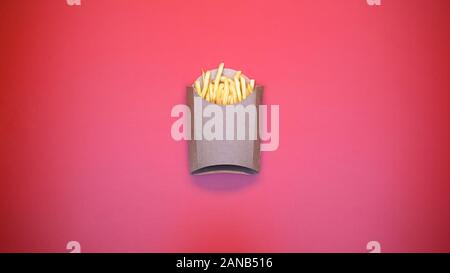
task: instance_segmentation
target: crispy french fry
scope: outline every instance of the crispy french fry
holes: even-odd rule
[[[233,80],[231,79],[229,79],[229,85],[231,92],[231,96],[233,99],[232,103],[233,103],[237,101],[237,96],[235,84]]]
[[[224,66],[224,63],[220,63],[219,67],[218,67],[215,79],[214,86],[214,93],[216,93],[220,83],[220,81],[222,74]]]
[[[234,80],[235,82],[235,87],[237,95],[238,101],[241,101],[242,97],[240,89],[240,83],[238,78],[236,76]]]
[[[210,71],[207,71],[205,75],[205,78],[202,84],[203,84],[203,88],[201,94],[202,97],[205,98],[207,92],[209,87],[210,73],[211,75]]]
[[[238,102],[241,101],[242,98],[240,86],[240,81],[239,76],[240,78],[241,71],[240,71],[236,72],[236,73],[234,77],[235,86],[238,99]]]
[[[253,79],[251,79],[250,82],[251,91],[253,91],[255,86],[255,80]]]
[[[206,97],[206,99],[209,103],[211,100],[210,99],[210,95],[211,94],[207,93],[205,99]]]
[[[216,100],[215,100],[217,104],[222,104],[223,95],[224,91],[224,83],[220,83],[219,86],[218,90],[217,91]]]
[[[214,89],[215,95],[214,102],[218,104],[220,95],[220,83],[219,86],[215,91]]]
[[[210,84],[209,95],[210,93],[210,100],[213,102],[215,99],[214,84]]]
[[[204,84],[205,80],[205,73],[203,69],[201,69],[202,71],[202,84]]]
[[[247,95],[246,89],[246,85],[245,80],[243,76],[240,76],[241,89],[242,95],[243,100],[246,99]]]
[[[229,81],[227,80],[225,80],[224,90],[223,99],[223,104],[228,104],[229,90]]]

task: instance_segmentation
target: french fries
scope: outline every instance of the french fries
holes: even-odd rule
[[[195,90],[198,94],[201,97],[209,102],[221,105],[226,105],[238,103],[247,98],[253,91],[255,87],[255,80],[253,79],[247,81],[241,71],[237,71],[232,77],[223,76],[224,63],[220,63],[214,78],[212,79],[210,70],[205,72],[202,69],[202,75],[199,80],[196,80],[193,85]]]
[[[210,77],[210,71],[207,71],[204,78],[204,81],[202,82],[203,86],[202,93],[200,95],[201,97],[206,98],[206,94],[210,85],[209,81]]]

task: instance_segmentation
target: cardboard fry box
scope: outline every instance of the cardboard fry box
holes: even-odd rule
[[[246,133],[245,140],[238,140],[236,136],[238,128],[237,123],[237,115],[233,115],[234,121],[234,140],[227,140],[225,136],[225,128],[223,128],[224,137],[223,140],[207,140],[203,137],[200,141],[195,139],[195,129],[196,127],[195,110],[201,110],[202,117],[204,108],[210,105],[214,105],[221,108],[223,115],[223,125],[227,124],[226,106],[211,103],[201,98],[191,85],[187,89],[187,104],[190,108],[191,112],[191,139],[189,142],[189,165],[191,174],[197,175],[213,173],[229,173],[252,174],[258,173],[260,168],[260,141],[258,133],[259,131],[259,106],[262,100],[263,86],[255,86],[254,91],[244,100],[234,105],[241,105],[245,107],[249,105],[255,105],[256,109],[256,117],[253,121],[246,115],[245,127]],[[249,139],[249,126],[255,126],[256,130],[256,140]],[[234,75],[235,71],[230,69],[224,69],[223,75],[230,76]],[[201,129],[211,118],[203,117],[202,120]],[[215,77],[216,70],[211,70],[211,78]]]

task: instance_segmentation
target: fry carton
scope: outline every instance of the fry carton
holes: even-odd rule
[[[223,68],[223,64],[218,68],[202,74],[192,86],[187,87],[187,104],[191,111],[191,140],[189,140],[189,166],[191,174],[198,175],[212,173],[229,173],[252,174],[258,173],[260,168],[260,140],[258,135],[259,127],[259,106],[262,102],[263,86],[254,85],[254,81],[247,78],[239,71]],[[209,132],[213,132],[214,136],[209,136]]]

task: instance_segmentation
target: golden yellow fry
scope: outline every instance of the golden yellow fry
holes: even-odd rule
[[[246,85],[245,80],[243,76],[240,76],[241,90],[243,99],[246,99],[247,95],[246,89]]]
[[[194,86],[195,89],[200,96],[201,96],[201,92],[202,94],[199,81],[197,81],[199,80],[195,81]]]
[[[203,82],[203,88],[201,94],[202,97],[205,98],[207,91],[209,87],[210,73],[211,75],[210,71],[207,71],[205,75],[205,78]]]
[[[219,100],[220,92],[220,83],[219,86],[215,91],[214,89],[214,101],[216,104]]]
[[[224,89],[223,100],[223,104],[227,104],[228,103],[229,91],[229,82],[227,79],[225,82]]]
[[[209,103],[211,100],[210,99],[210,95],[208,92],[206,95],[206,99]]]
[[[252,92],[252,90],[250,84],[250,83],[247,83],[247,93],[249,96]]]
[[[228,77],[225,76],[221,76],[221,77],[220,81],[224,83],[226,83],[224,82],[228,80]]]
[[[255,80],[253,79],[250,80],[251,91],[253,91],[255,86]]]
[[[203,69],[202,70],[202,84],[206,83],[205,82],[205,73]]]
[[[233,97],[231,96],[228,97],[228,102],[226,103],[231,104],[233,103]]]
[[[241,73],[241,71],[240,71],[236,72],[236,73],[234,77],[235,86],[238,100],[237,101],[237,102],[241,101],[242,98],[240,86],[240,82],[239,78]]]
[[[237,102],[237,95],[236,91],[235,82],[233,80],[229,79],[229,85],[231,92],[231,96],[233,99],[233,104],[236,100]]]
[[[203,86],[206,87],[205,98],[208,97],[211,101],[211,84],[210,82],[207,86]]]
[[[220,81],[222,74],[224,66],[224,63],[220,63],[219,67],[218,67],[215,79],[214,86],[214,93],[216,93],[220,83]]]
[[[213,102],[215,98],[214,87],[215,86],[211,83],[209,87],[210,101]]]

